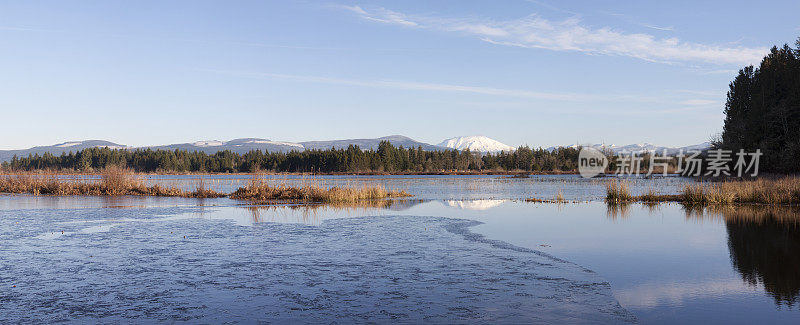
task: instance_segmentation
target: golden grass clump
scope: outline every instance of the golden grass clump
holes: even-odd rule
[[[228,196],[226,194],[217,192],[211,189],[207,189],[205,185],[205,181],[201,178],[198,182],[197,186],[193,192],[189,193],[188,197],[197,198],[216,198]]]
[[[785,177],[777,179],[762,179],[743,181],[733,181],[721,183],[719,187],[722,192],[734,195],[736,203],[756,203],[776,205],[793,205],[800,204],[800,178],[796,177]]]
[[[681,202],[689,204],[709,204],[709,205],[734,203],[736,197],[735,193],[723,190],[719,184],[693,184],[691,185],[686,185],[683,189],[680,199]]]
[[[559,190],[555,198],[555,201],[561,203],[566,202],[566,201],[561,190]]]
[[[785,177],[776,179],[739,180],[714,183],[701,183],[685,185],[680,194],[666,195],[657,193],[651,189],[645,194],[638,196],[631,196],[626,184],[622,182],[613,182],[607,183],[607,191],[606,202],[615,204],[634,201],[641,202],[680,202],[686,204],[711,205],[740,204],[789,205],[800,205],[800,177]]]
[[[130,170],[126,168],[118,166],[108,166],[103,171],[101,175],[100,186],[101,191],[106,195],[124,195],[133,192],[147,192],[144,182],[139,178]]]
[[[652,188],[648,188],[647,192],[641,195],[637,196],[633,196],[629,201],[634,201],[648,203],[653,204],[651,203],[663,202],[682,201],[682,196],[673,194],[661,194],[656,191]]]
[[[360,187],[332,187],[327,189],[312,181],[300,187],[290,187],[283,184],[273,186],[266,183],[259,177],[255,176],[247,186],[238,189],[230,195],[231,198],[259,202],[285,201],[304,202],[337,203],[351,203],[360,201],[375,200],[396,197],[406,197],[412,196],[404,191],[388,191],[383,186],[375,185],[364,185]]]
[[[778,179],[768,179],[728,181],[714,184],[697,184],[684,186],[680,201],[691,204],[705,204],[712,205],[736,203],[745,204],[788,205],[795,205],[800,204],[800,180],[796,177],[786,177]]]
[[[606,202],[616,204],[624,203],[633,201],[633,197],[631,194],[628,183],[627,181],[611,181],[606,183],[606,189],[607,193],[606,198]]]

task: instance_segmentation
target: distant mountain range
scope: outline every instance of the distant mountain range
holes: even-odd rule
[[[126,149],[131,150],[149,148],[155,150],[183,150],[204,152],[210,154],[226,150],[242,154],[254,150],[259,150],[273,152],[288,152],[294,150],[301,151],[309,149],[345,149],[350,145],[356,145],[363,149],[370,149],[377,150],[381,141],[390,141],[393,145],[408,148],[414,148],[421,147],[427,151],[444,150],[448,148],[433,145],[415,140],[401,135],[393,135],[384,137],[368,139],[355,139],[320,141],[311,141],[295,143],[258,138],[244,138],[227,141],[209,140],[185,143],[139,147],[128,146],[107,141],[99,140],[72,141],[49,146],[39,146],[28,149],[14,150],[0,150],[0,161],[10,161],[14,156],[23,157],[30,155],[49,153],[59,155],[63,153],[74,152],[93,147],[107,147],[113,149]]]
[[[98,147],[106,147],[114,149],[123,149],[128,147],[111,142],[102,140],[87,140],[83,141],[66,142],[48,146],[39,146],[27,149],[17,150],[0,150],[0,162],[9,161],[16,155],[19,157],[26,157],[29,155],[43,154],[48,152],[55,155],[59,155],[63,152],[73,152],[89,148]]]
[[[697,150],[698,151],[709,149],[711,146],[711,142],[704,142],[700,144],[681,147],[671,147],[657,146],[649,143],[631,144],[622,146],[618,146],[613,144],[605,145],[607,144],[590,144],[563,146],[566,147],[576,148],[580,146],[585,147],[591,147],[600,150],[607,149],[615,153],[628,152],[649,152],[662,153],[665,149],[669,155],[678,153],[682,149],[684,152]],[[553,150],[557,147],[551,147],[547,150]]]
[[[145,147],[156,150],[158,149],[165,150],[186,150],[191,152],[195,151],[204,152],[208,154],[212,154],[221,151],[228,150],[242,154],[254,150],[258,150],[274,152],[287,152],[293,150],[297,150],[301,151],[305,149],[303,145],[298,143],[274,141],[268,139],[254,138],[244,138],[227,141],[219,141],[215,140],[203,141],[196,141],[198,142]]]
[[[127,150],[150,148],[150,149],[199,151],[211,154],[225,150],[229,150],[240,154],[255,150],[275,152],[288,152],[294,150],[300,151],[310,149],[346,148],[350,145],[356,145],[363,149],[377,149],[381,141],[390,141],[393,145],[408,148],[414,148],[421,147],[425,150],[432,151],[450,149],[468,150],[483,153],[515,150],[515,148],[484,136],[464,136],[447,139],[437,145],[417,141],[408,137],[397,135],[367,139],[353,139],[322,141],[292,142],[285,142],[259,138],[245,138],[226,141],[210,140],[176,144],[139,147],[134,147],[101,140],[92,140],[65,142],[49,146],[39,146],[27,149],[15,150],[0,150],[0,161],[10,161],[14,155],[21,157],[32,155],[48,153],[55,155],[96,147],[107,147],[113,149],[129,149]],[[646,143],[621,146],[608,145],[604,146],[615,152],[628,151],[655,151],[660,152],[666,148],[671,155],[681,149],[706,149],[711,145],[707,142],[698,145],[676,148],[661,147]],[[596,144],[591,146],[600,149],[603,145]],[[552,146],[549,150],[556,149]],[[575,145],[567,147],[578,147]]]

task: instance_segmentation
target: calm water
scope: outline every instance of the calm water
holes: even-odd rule
[[[235,321],[372,322],[464,322],[677,323],[799,323],[797,298],[800,293],[800,224],[795,222],[796,210],[687,210],[677,204],[637,205],[610,210],[602,201],[603,183],[569,176],[546,176],[528,179],[504,179],[493,176],[467,177],[448,176],[370,177],[319,177],[312,181],[328,186],[376,182],[417,194],[412,201],[397,201],[385,208],[339,208],[323,206],[250,206],[226,199],[0,196],[0,322],[61,320],[115,322],[133,320],[211,322]],[[652,188],[665,193],[675,192],[687,180],[668,178],[635,181],[635,192]],[[223,190],[245,185],[247,177],[205,179],[208,186]],[[560,191],[566,198],[583,202],[560,205],[527,203],[520,199],[529,197],[552,198]],[[193,187],[192,177],[163,176],[149,180]],[[309,182],[305,179],[281,177],[276,182]]]

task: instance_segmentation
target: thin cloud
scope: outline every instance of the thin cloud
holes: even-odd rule
[[[367,12],[358,6],[344,6],[344,8],[353,12],[359,15],[363,18],[369,20],[384,23],[396,24],[413,27],[417,26],[417,23],[410,21],[405,19],[403,15],[387,10],[382,10],[377,16]]]
[[[674,27],[670,26],[666,27],[656,26],[657,25],[642,24],[642,26],[652,29],[663,31],[674,31]]]
[[[586,26],[577,18],[570,18],[560,21],[552,21],[534,14],[520,19],[500,21],[470,18],[446,18],[409,15],[383,8],[367,9],[357,6],[348,6],[344,8],[354,13],[363,19],[387,24],[400,25],[412,28],[461,33],[495,44],[528,48],[538,48],[559,51],[577,51],[592,54],[626,56],[654,62],[700,62],[716,64],[748,65],[759,61],[767,51],[767,48],[734,47],[685,42],[675,38],[660,38],[644,33],[624,33],[607,27],[597,28]],[[649,26],[657,29],[668,30],[669,27]]]

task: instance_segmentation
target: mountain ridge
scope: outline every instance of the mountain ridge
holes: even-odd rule
[[[568,146],[562,146],[560,147],[565,148],[591,147],[600,150],[606,149],[611,151],[616,154],[627,152],[629,153],[654,152],[659,154],[666,150],[668,155],[672,155],[678,153],[681,149],[685,152],[693,150],[705,150],[711,147],[711,142],[705,142],[698,144],[679,147],[656,146],[650,143],[644,142],[643,143],[631,144],[620,146],[612,144],[582,144],[580,145],[576,144]],[[560,148],[553,146],[546,149],[550,151]]]
[[[0,150],[0,162],[10,161],[14,155],[20,157],[48,153],[55,155],[83,150],[88,148],[103,147],[132,150],[139,149],[149,149],[198,151],[213,154],[219,151],[228,150],[241,154],[254,150],[277,152],[300,151],[305,150],[345,149],[350,145],[356,145],[365,150],[376,150],[381,141],[390,141],[393,145],[408,148],[414,148],[421,147],[425,150],[430,151],[453,149],[463,150],[469,147],[471,151],[484,153],[489,152],[495,153],[501,150],[512,151],[516,149],[484,136],[476,136],[456,137],[447,139],[436,145],[418,141],[402,135],[392,135],[376,138],[370,138],[296,142],[277,141],[263,138],[240,138],[227,141],[213,140],[202,140],[189,143],[183,143],[135,147],[104,140],[95,140],[69,141],[47,146],[37,146],[26,149]],[[634,152],[641,151],[660,152],[666,148],[669,154],[676,154],[680,149],[689,150],[702,150],[710,147],[709,141],[700,144],[681,147],[670,147],[658,146],[647,143],[633,144],[623,146],[605,145],[615,153],[625,151]],[[601,149],[604,145],[600,144],[590,144],[589,146]],[[564,147],[578,148],[578,144]],[[546,150],[553,150],[557,147],[550,147]]]
[[[37,146],[25,149],[0,150],[0,162],[10,161],[14,156],[25,157],[32,155],[48,153],[59,156],[63,153],[75,152],[86,149],[107,147],[113,149],[121,149],[134,150],[139,149],[196,151],[211,154],[221,151],[228,150],[241,154],[254,150],[259,150],[273,152],[288,152],[294,150],[299,151],[317,149],[324,150],[333,148],[340,149],[345,149],[351,145],[356,145],[365,150],[377,150],[381,141],[389,141],[394,145],[409,148],[421,147],[425,150],[431,151],[448,149],[415,140],[409,137],[398,135],[392,135],[376,138],[371,138],[294,142],[278,141],[262,138],[240,138],[227,141],[213,140],[201,140],[193,142],[171,144],[134,147],[103,140],[91,140],[69,141],[47,146]]]

